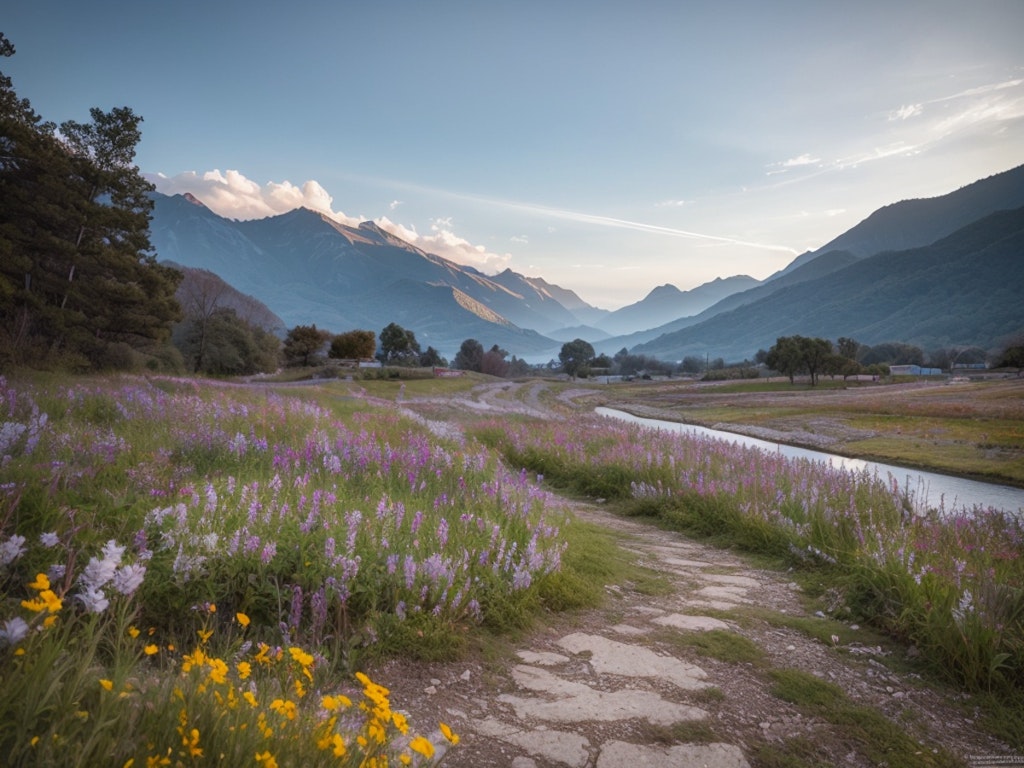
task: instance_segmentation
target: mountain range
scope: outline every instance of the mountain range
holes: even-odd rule
[[[1018,301],[1024,287],[1023,260],[1024,165],[935,198],[903,201],[884,207],[816,251],[805,253],[763,282],[747,276],[721,278],[684,292],[669,284],[656,287],[641,301],[613,312],[591,306],[571,290],[508,270],[492,276],[421,250],[367,221],[352,228],[306,208],[250,222],[220,217],[191,195],[155,195],[150,238],[160,259],[213,272],[235,288],[265,303],[288,326],[313,323],[334,333],[363,327],[377,332],[393,321],[414,332],[422,347],[432,346],[450,358],[466,338],[475,338],[486,347],[496,344],[527,360],[544,361],[556,357],[562,342],[578,337],[590,340],[597,350],[613,353],[623,348],[667,360],[695,354],[740,360],[772,345],[778,335],[849,336],[867,344],[902,340],[928,349],[953,345],[991,347],[1024,329],[1024,315]]]

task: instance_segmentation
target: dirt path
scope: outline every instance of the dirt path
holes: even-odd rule
[[[773,693],[773,670],[799,670],[840,687],[851,702],[877,711],[919,742],[920,765],[968,764],[969,756],[1007,754],[1006,748],[981,734],[955,692],[928,686],[916,675],[894,671],[886,662],[906,649],[884,650],[870,634],[850,626],[830,643],[793,628],[794,623],[827,620],[806,613],[797,588],[783,573],[758,569],[737,555],[637,521],[616,517],[599,506],[564,500],[576,516],[612,530],[621,545],[672,585],[668,594],[649,594],[628,583],[610,585],[603,608],[569,615],[555,615],[518,644],[509,657],[444,664],[390,663],[372,673],[375,680],[392,689],[393,699],[419,725],[446,721],[462,738],[441,760],[445,768],[513,767],[642,768],[649,766],[700,766],[736,768],[768,764],[772,755],[796,756],[808,762],[769,764],[873,766],[881,763],[877,754],[820,715],[791,705]],[[503,384],[475,388],[463,403],[445,406],[466,412],[546,412],[542,386]],[[438,403],[401,402],[401,406],[418,412],[423,405],[440,432],[456,433],[456,421],[438,421]]]

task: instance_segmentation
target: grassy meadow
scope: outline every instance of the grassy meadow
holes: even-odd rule
[[[542,610],[568,609],[597,602],[615,556],[544,488],[608,500],[621,510],[772,558],[834,589],[836,619],[867,621],[917,648],[935,674],[962,688],[1014,701],[1024,692],[1024,531],[1021,521],[981,508],[912,515],[900,489],[875,476],[772,456],[719,441],[648,432],[597,417],[472,419],[465,434],[432,435],[427,425],[373,402],[466,391],[467,381],[331,383],[291,387],[146,377],[0,379],[0,689],[0,751],[11,765],[299,765],[428,765],[438,747],[459,741],[444,723],[409,723],[387,691],[363,674],[371,662],[392,656],[429,660],[457,658],[479,633],[514,634]]]
[[[226,759],[230,764],[293,765],[372,765],[424,763],[435,748],[391,707],[386,692],[367,678],[353,678],[365,661],[392,654],[445,659],[458,653],[472,627],[511,629],[523,626],[541,600],[572,602],[561,594],[564,514],[525,472],[508,473],[480,443],[435,440],[421,426],[335,390],[302,388],[285,391],[183,379],[117,378],[0,382],[0,688],[0,749],[12,765],[189,765]],[[448,740],[446,725],[423,724]]]

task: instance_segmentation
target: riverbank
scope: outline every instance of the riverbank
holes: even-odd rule
[[[1024,488],[1024,380],[1009,379],[994,381],[950,383],[924,381],[889,384],[864,384],[847,388],[780,385],[767,391],[761,383],[659,381],[577,388],[576,405],[588,408],[607,406],[639,416],[696,425],[860,459],[884,462]]]

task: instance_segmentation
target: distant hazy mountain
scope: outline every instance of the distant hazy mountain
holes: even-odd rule
[[[219,276],[207,270],[184,266],[173,262],[164,262],[183,272],[183,278],[176,292],[176,297],[187,315],[207,315],[218,309],[232,309],[240,319],[283,338],[287,330],[284,321],[262,302],[255,298],[239,291],[227,283]]]
[[[1014,209],[1024,205],[1024,164],[1011,170],[982,179],[945,195],[932,198],[906,200],[886,206],[874,212],[866,219],[815,251],[803,254],[778,273],[768,278],[768,282],[828,252],[842,250],[858,257],[864,257],[888,250],[903,250],[927,245],[994,211]]]
[[[696,315],[728,296],[758,286],[760,282],[751,277],[743,275],[717,279],[684,292],[673,285],[667,284],[654,288],[643,300],[614,311],[594,325],[612,336],[621,335],[658,327],[680,318]]]
[[[157,195],[150,236],[160,259],[211,271],[243,292],[257,298],[277,312],[288,326],[314,323],[335,333],[360,327],[378,332],[391,321],[412,330],[423,347],[431,345],[451,357],[465,338],[475,338],[487,347],[496,343],[519,356],[556,353],[559,343],[535,331],[581,324],[596,311],[570,291],[507,271],[496,279],[419,249],[368,222],[349,228],[307,208],[253,221],[235,221],[216,215],[193,197]]]
[[[634,347],[631,351],[668,359],[707,354],[732,360],[748,358],[774,344],[777,337],[797,334],[832,339],[844,336],[869,344],[900,340],[930,349],[961,345],[991,348],[1007,337],[1024,331],[1024,316],[1020,298],[1024,291],[1024,208],[991,214],[928,246],[900,251],[888,251],[858,260],[824,276],[787,285],[773,293],[696,324]]]

